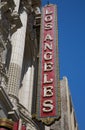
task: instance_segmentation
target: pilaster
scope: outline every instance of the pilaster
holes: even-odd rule
[[[0,71],[1,85],[4,89],[6,88],[7,90],[7,85],[8,79],[7,74],[7,70],[6,66],[7,68],[6,61],[10,58],[7,58],[7,55],[9,46],[11,46],[10,41],[10,37],[12,34],[13,33],[20,27],[21,27],[21,21],[19,17],[19,14],[15,12],[14,7],[15,9],[15,5],[14,0],[9,0],[11,1],[7,0],[2,0],[4,1],[0,1]]]
[[[33,92],[33,82],[34,72],[34,68],[33,64],[30,68],[29,66],[28,69],[24,76],[21,89],[20,88],[19,96],[20,102],[29,112],[31,117],[32,100],[32,98],[33,94],[32,96]]]
[[[8,76],[9,76],[8,86],[8,90],[9,96],[11,100],[12,102],[13,100],[14,107],[16,107],[18,99],[18,95],[20,83],[21,73],[23,58],[24,51],[25,41],[26,32],[27,22],[27,14],[24,10],[20,15],[20,18],[22,23],[22,27],[15,32],[12,36],[11,38],[12,50],[11,58],[10,63]]]

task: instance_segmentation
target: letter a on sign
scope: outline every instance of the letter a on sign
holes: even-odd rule
[[[57,25],[57,21],[56,6],[54,5],[48,5],[42,8],[41,26],[40,46],[39,67],[38,77],[37,102],[37,106],[36,117],[37,119],[42,121],[46,125],[51,125],[55,120],[60,118],[60,90],[59,79],[58,56],[58,46]]]

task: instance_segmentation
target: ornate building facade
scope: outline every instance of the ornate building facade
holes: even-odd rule
[[[64,78],[60,82],[61,104],[61,117],[51,125],[47,126],[40,121],[39,122],[36,118],[36,111],[37,89],[38,77],[38,73],[39,65],[38,67],[39,59],[39,47],[40,31],[41,11],[40,12],[41,1],[39,0],[0,0],[0,130],[78,130],[78,125],[77,127],[76,119],[74,115],[74,111],[72,106],[71,97],[69,93],[68,87],[67,80],[68,79]]]
[[[32,120],[31,108],[32,104],[32,100],[33,82],[34,72],[35,62],[37,58],[38,52],[38,40],[40,21],[40,1],[34,0],[6,0],[0,0],[0,127],[4,128],[5,129],[11,129],[13,128],[13,124],[17,124],[18,121],[19,127],[24,127],[23,124],[26,125],[26,129],[31,129],[36,130],[34,129],[39,129],[37,124]]]

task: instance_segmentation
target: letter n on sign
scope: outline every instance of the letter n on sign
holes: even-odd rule
[[[60,93],[59,76],[58,58],[58,39],[57,19],[56,6],[54,5],[48,5],[42,8],[41,26],[40,43],[40,50],[39,65],[38,82],[37,100],[37,119],[42,121],[43,122],[47,125],[49,125],[53,123],[57,118],[57,121],[60,117]]]

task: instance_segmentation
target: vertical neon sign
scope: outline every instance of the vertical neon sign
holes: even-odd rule
[[[56,6],[54,5],[48,5],[44,7],[43,7],[42,11],[41,26],[40,44],[40,51],[39,68],[38,86],[37,109],[37,117],[38,119],[43,121],[45,124],[50,125],[54,120],[59,118],[60,116],[60,91],[59,80],[58,63],[58,38],[57,31],[58,33],[57,26],[57,21],[56,10]]]

